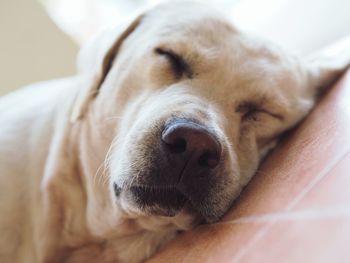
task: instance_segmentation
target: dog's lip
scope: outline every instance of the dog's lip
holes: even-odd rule
[[[158,185],[136,184],[126,187],[120,187],[114,184],[114,189],[117,195],[123,196],[128,199],[131,197],[139,208],[147,214],[159,216],[172,217],[176,216],[180,213],[183,212],[187,214],[191,214],[201,218],[202,222],[206,221],[203,216],[199,208],[194,206],[189,196],[184,194],[180,189],[180,185]],[[151,197],[156,197],[156,199],[149,203]],[[171,205],[165,201],[169,201],[169,197],[170,195]],[[155,196],[154,193],[158,193]]]
[[[177,201],[176,200],[173,199],[180,199],[178,201],[181,201],[186,199],[185,197],[179,190],[176,186],[168,186],[138,185],[134,185],[129,188],[129,190],[135,194],[141,194],[143,198],[142,202],[143,201],[148,202],[159,201],[161,204],[163,201]]]
[[[162,216],[172,217],[178,214],[183,208],[189,204],[189,200],[178,190],[176,186],[169,185],[165,186],[143,185],[132,185],[126,189],[122,189],[132,194],[134,201],[140,207],[144,210],[149,212],[150,214]]]

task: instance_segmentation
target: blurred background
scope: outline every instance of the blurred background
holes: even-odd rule
[[[155,0],[0,0],[0,95],[7,93],[19,87],[33,82],[71,75],[75,73],[75,58],[80,46],[84,44],[91,36],[105,27],[116,24],[125,17],[142,9],[165,1]],[[270,39],[289,49],[294,52],[305,55],[350,34],[350,0],[218,0],[214,1],[202,0],[211,4],[224,11],[238,27]]]

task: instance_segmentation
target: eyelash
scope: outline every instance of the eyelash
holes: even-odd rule
[[[251,109],[243,114],[242,117],[243,120],[258,121],[257,113],[258,114],[263,113],[265,113],[267,112],[261,109],[255,108],[257,109]]]
[[[166,50],[161,48],[157,48],[156,47],[155,52],[160,55],[165,56],[170,63],[172,67],[172,69],[175,74],[176,78],[180,78],[185,74],[188,78],[192,78],[192,72],[188,64],[177,54],[170,50]]]
[[[236,108],[236,112],[241,113],[242,115],[242,120],[245,121],[255,121],[253,122],[259,121],[258,115],[262,114],[266,114],[278,120],[283,122],[284,121],[284,117],[282,115],[265,110],[265,109],[258,106],[253,103],[243,103]]]
[[[258,106],[254,103],[249,102],[245,102],[241,104],[236,108],[236,112],[241,113],[242,115],[242,120],[247,121],[258,121],[257,113],[258,114],[263,113],[267,113],[266,110],[263,109]]]

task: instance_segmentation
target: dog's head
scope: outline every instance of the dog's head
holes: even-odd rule
[[[82,74],[88,76],[92,84],[81,91],[73,113],[74,118],[89,119],[91,126],[98,127],[100,136],[110,150],[102,154],[109,164],[106,170],[109,180],[110,198],[117,208],[131,216],[144,215],[171,217],[181,214],[190,215],[191,221],[201,218],[209,222],[217,221],[228,209],[234,200],[256,171],[260,161],[276,142],[280,135],[300,121],[311,109],[320,90],[332,82],[345,67],[345,62],[330,68],[326,62],[321,67],[318,62],[302,61],[288,54],[271,44],[240,32],[224,19],[222,15],[205,6],[192,3],[162,5],[140,16],[118,33],[111,31],[99,37],[96,43],[82,52],[81,61]]]

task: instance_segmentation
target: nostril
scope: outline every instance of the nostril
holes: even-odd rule
[[[221,152],[221,145],[212,132],[206,127],[190,121],[178,121],[169,125],[163,130],[161,138],[165,152],[163,153],[176,154],[170,157],[172,161],[177,160],[178,165],[189,165],[192,169],[199,168],[212,169],[219,165]]]
[[[185,139],[181,138],[177,139],[171,143],[166,143],[170,151],[174,153],[182,153],[186,151],[186,148],[187,144]]]
[[[219,164],[219,157],[215,154],[213,154],[209,152],[205,152],[200,156],[198,160],[198,164],[203,167],[214,168]]]

